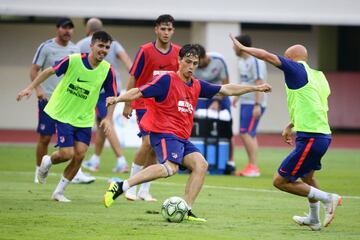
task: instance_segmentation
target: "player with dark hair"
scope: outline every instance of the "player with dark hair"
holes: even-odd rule
[[[199,97],[210,98],[217,94],[225,96],[238,95],[254,91],[271,91],[271,87],[266,84],[258,86],[243,86],[235,84],[215,85],[197,79],[192,76],[199,63],[199,54],[197,45],[187,44],[181,48],[178,59],[179,63],[179,70],[155,77],[152,81],[138,88],[132,88],[124,94],[118,97],[113,97],[107,98],[107,104],[110,105],[120,102],[127,102],[142,98],[154,98],[152,104],[148,106],[147,111],[140,122],[141,127],[150,133],[150,139],[151,145],[155,152],[159,163],[149,166],[131,177],[127,180],[120,182],[112,182],[108,190],[104,196],[104,203],[106,207],[110,207],[114,200],[131,187],[141,183],[151,181],[156,179],[169,177],[177,173],[179,166],[184,166],[190,170],[190,174],[185,189],[185,194],[184,198],[190,209],[188,213],[187,220],[205,222],[205,219],[196,217],[192,212],[192,207],[195,200],[202,187],[208,166],[207,162],[196,147],[189,140],[193,124],[193,119],[197,102]]]
[[[51,156],[44,154],[37,176],[39,183],[45,183],[45,180],[52,165],[61,163],[71,160],[65,169],[60,181],[52,195],[52,199],[62,202],[70,202],[64,195],[65,188],[74,177],[80,167],[89,145],[91,137],[91,129],[94,123],[95,114],[94,110],[99,96],[100,90],[104,88],[107,96],[117,96],[115,75],[109,63],[103,60],[108,53],[112,39],[110,35],[103,31],[93,33],[91,45],[91,52],[88,54],[72,54],[60,61],[56,66],[47,68],[36,77],[32,83],[18,94],[17,99],[19,102],[25,96],[29,97],[34,89],[47,79],[54,74],[58,76],[65,75],[55,89],[49,101],[44,110],[56,123],[59,150],[52,153]],[[114,106],[110,106],[107,116],[102,121],[100,125],[107,134],[111,123]]]

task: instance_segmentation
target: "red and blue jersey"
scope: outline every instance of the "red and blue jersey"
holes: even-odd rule
[[[175,44],[171,44],[169,49],[167,53],[164,53],[158,50],[155,46],[155,42],[151,42],[141,46],[137,54],[133,65],[130,71],[130,75],[135,77],[136,81],[135,83],[135,87],[139,87],[151,81],[154,77],[154,76],[166,73],[170,71],[178,71],[178,58],[180,47]],[[144,99],[139,99],[132,102],[132,109],[146,109]]]
[[[187,139],[190,137],[193,124],[193,119],[197,102],[199,97],[211,98],[220,91],[221,85],[215,85],[193,78],[189,83],[185,83],[174,71],[169,73],[156,77],[150,82],[139,88],[142,93],[144,98],[155,98],[152,104],[147,105],[147,110],[139,125],[145,130],[149,132],[160,133],[169,133],[183,139]]]
[[[106,97],[113,96],[117,96],[117,92],[116,79],[115,72],[112,66],[111,65],[108,73],[106,79],[103,84],[102,88],[103,90],[104,88]],[[58,76],[65,74],[68,68],[69,64],[69,57],[66,57],[54,65],[53,68],[55,70],[55,74]],[[88,54],[83,53],[85,54],[81,54],[81,58],[84,65],[87,69],[91,70],[93,69],[88,60]]]

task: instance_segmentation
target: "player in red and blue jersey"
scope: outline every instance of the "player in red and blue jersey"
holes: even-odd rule
[[[107,105],[111,105],[117,102],[129,102],[141,98],[153,98],[153,103],[148,108],[140,124],[145,130],[149,132],[151,145],[155,152],[159,163],[149,166],[127,180],[120,182],[112,182],[108,190],[104,196],[104,203],[106,207],[110,206],[116,198],[131,187],[144,182],[148,182],[160,178],[165,178],[174,175],[178,170],[180,166],[188,168],[191,172],[186,186],[184,198],[188,205],[189,209],[186,220],[206,222],[205,219],[196,217],[192,212],[192,206],[196,198],[202,187],[208,166],[206,161],[199,151],[189,140],[193,124],[194,111],[199,97],[210,98],[217,94],[224,96],[239,95],[255,91],[270,91],[271,87],[266,84],[258,86],[243,86],[236,84],[214,85],[197,79],[191,76],[198,66],[199,60],[199,49],[197,45],[187,44],[179,51],[179,72],[171,72],[155,78],[149,83],[139,88],[135,88],[131,89],[124,94],[118,97],[111,97],[107,99]]]
[[[174,34],[174,18],[169,15],[160,15],[155,22],[155,33],[157,38],[154,42],[150,42],[141,46],[134,61],[134,63],[130,71],[130,77],[128,85],[128,90],[134,87],[139,87],[147,83],[152,80],[154,76],[163,74],[172,71],[178,71],[178,56],[180,47],[170,42],[173,34]],[[131,176],[137,173],[144,167],[156,163],[155,157],[150,145],[148,133],[139,125],[140,132],[139,135],[142,139],[142,144],[137,152],[131,168]],[[151,105],[152,100],[142,99],[138,99],[130,103],[126,103],[124,108],[123,115],[127,118],[131,118],[132,109],[136,109],[136,115],[138,123],[140,122],[147,108],[147,105]],[[156,201],[149,192],[150,183],[145,183],[140,186],[138,194],[136,196],[136,187],[129,189],[126,193],[126,198],[129,200],[134,200],[139,199],[147,201]]]

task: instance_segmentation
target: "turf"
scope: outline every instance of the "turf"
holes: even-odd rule
[[[160,201],[152,203],[127,201],[121,196],[109,210],[102,206],[102,196],[108,185],[106,178],[113,177],[127,178],[126,174],[116,175],[110,172],[115,162],[115,157],[109,149],[105,150],[99,172],[95,174],[98,178],[95,183],[88,185],[69,185],[65,195],[71,199],[72,203],[60,203],[49,200],[65,165],[54,165],[45,185],[37,185],[33,183],[34,161],[34,146],[4,146],[0,147],[0,239],[179,239],[302,239],[360,239],[360,180],[359,176],[360,162],[360,150],[345,150],[331,149],[323,160],[323,169],[317,176],[321,186],[325,190],[338,193],[344,196],[344,206],[338,208],[336,219],[330,226],[319,232],[312,232],[308,228],[298,226],[291,221],[293,214],[303,214],[308,208],[306,199],[277,191],[271,184],[272,175],[283,158],[291,150],[286,148],[280,149],[270,148],[260,150],[259,157],[259,164],[263,174],[258,178],[247,178],[207,175],[205,184],[193,208],[194,213],[208,219],[208,223],[196,223],[184,221],[179,224],[165,222],[159,213],[162,201],[171,196],[182,196],[187,175],[179,175],[154,182],[151,189],[152,193]],[[243,167],[245,157],[243,149],[237,149],[236,154],[238,168]],[[128,160],[133,159],[135,149],[126,149],[125,154]]]

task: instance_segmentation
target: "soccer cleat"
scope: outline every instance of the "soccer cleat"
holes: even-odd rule
[[[59,202],[71,202],[71,200],[67,199],[63,194],[54,192],[52,195],[52,199]]]
[[[254,177],[259,177],[260,175],[260,169],[254,165],[250,164],[248,164],[245,169],[241,170],[242,171],[238,171],[234,174],[237,176]]]
[[[111,182],[109,187],[105,194],[104,193],[103,201],[104,205],[106,208],[110,207],[115,199],[120,196],[123,192],[122,188],[123,182]]]
[[[130,201],[134,201],[138,200],[137,195],[136,197],[136,193],[134,193],[131,191],[127,190],[125,194],[126,199]]]
[[[78,184],[89,184],[95,181],[96,179],[95,177],[87,175],[88,174],[83,173],[81,169],[79,169],[79,170],[72,180],[71,183]]]
[[[127,164],[122,165],[118,164],[117,165],[116,167],[112,169],[112,172],[117,173],[128,173],[129,171]]]
[[[99,169],[99,164],[97,164],[90,160],[86,160],[88,161],[85,161],[82,165],[84,168],[92,172],[97,172]]]
[[[139,192],[137,196],[138,199],[145,201],[152,202],[156,202],[157,200],[157,199],[152,197],[152,195],[148,192]]]
[[[194,215],[190,209],[184,219],[189,220],[187,221],[202,222],[207,222],[207,220],[206,219],[197,217],[195,214]]]
[[[325,214],[323,226],[326,227],[331,223],[335,216],[335,213],[337,206],[342,205],[342,197],[336,194],[330,194],[330,199],[331,199],[329,203],[325,203],[324,206]]]
[[[307,214],[306,213],[304,217],[300,216],[293,216],[293,218],[292,218],[294,222],[301,226],[308,226],[311,230],[316,231],[322,230],[321,229],[321,225],[320,220],[316,221],[311,221],[310,216]]]
[[[46,182],[46,178],[48,175],[49,170],[51,166],[51,159],[49,155],[44,155],[42,159],[42,161],[37,173],[37,177],[38,181],[40,184],[44,184]]]

